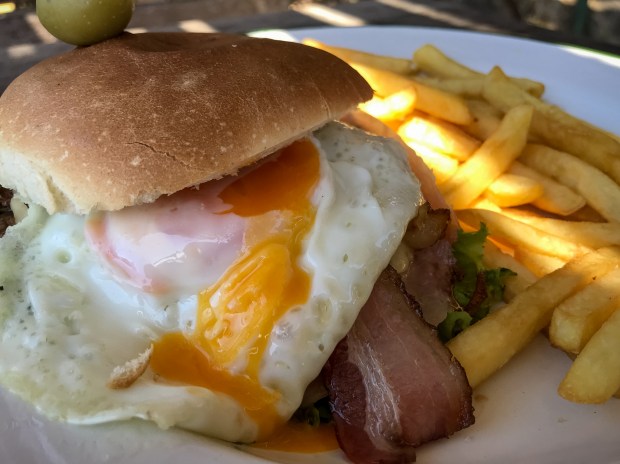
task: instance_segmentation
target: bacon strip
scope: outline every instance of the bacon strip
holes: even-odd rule
[[[456,260],[453,255],[451,244],[445,239],[441,239],[429,247],[413,251],[413,258],[407,271],[401,276],[405,285],[406,291],[419,303],[425,320],[434,325],[439,324],[454,307],[455,303],[452,295],[453,275]]]
[[[472,424],[474,420],[470,388],[462,368],[436,336],[435,330],[422,319],[417,311],[417,305],[405,291],[398,275],[393,269],[389,268],[382,273],[351,331],[339,344],[324,368],[324,377],[332,405],[338,440],[343,450],[355,464],[378,463],[386,464],[411,462],[415,460],[415,447],[432,440],[448,436],[459,430]]]

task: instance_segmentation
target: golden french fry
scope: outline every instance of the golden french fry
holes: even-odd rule
[[[595,130],[593,126],[571,116],[554,106],[546,105],[540,109],[534,117],[533,132],[542,142],[558,150],[570,153],[604,172],[620,184],[620,142],[602,131]]]
[[[480,141],[472,137],[453,124],[441,120],[430,116],[425,116],[417,112],[414,116],[400,126],[398,133],[403,139],[415,141],[428,146],[434,150],[447,154],[458,160],[463,161],[469,158],[474,151],[480,146]]]
[[[390,110],[388,106],[385,102],[384,98],[375,95],[372,99],[362,103],[359,105],[359,109],[365,112],[382,121],[388,120],[389,116]]]
[[[473,117],[473,122],[463,127],[464,131],[481,140],[486,140],[492,133],[496,131],[500,124],[503,116],[503,113],[495,108],[487,102],[479,99],[467,99],[466,103]]]
[[[478,98],[482,96],[482,91],[484,83],[484,76],[464,78],[440,78],[420,75],[416,75],[416,80],[421,83],[462,97],[473,97]]]
[[[578,158],[567,153],[555,150],[544,145],[528,144],[519,159],[522,163],[547,175],[575,190],[584,197],[587,203],[609,221],[620,222],[620,185],[601,171]]]
[[[516,105],[529,104],[535,108],[531,126],[532,134],[551,147],[572,154],[603,171],[616,181],[620,183],[620,141],[601,130],[565,112],[560,108],[543,102],[527,93],[511,82],[499,68],[494,68],[487,76],[483,90],[483,97],[493,105],[505,112]]]
[[[569,353],[579,353],[594,334],[603,324],[620,304],[620,270],[614,270],[594,281],[580,291],[560,304],[554,311],[549,329],[549,338],[553,345]]]
[[[466,207],[476,198],[484,192],[491,183],[509,167],[512,162],[521,152],[526,142],[527,134],[533,110],[531,106],[524,105],[511,109],[504,117],[499,127],[480,147],[472,156],[459,167],[456,174],[445,183],[442,188],[448,202],[455,209],[461,209]]]
[[[524,90],[529,94],[535,97],[540,98],[543,94],[545,90],[545,87],[543,83],[526,78],[515,77],[509,76],[510,80],[515,84]]]
[[[353,49],[328,45],[322,42],[310,38],[306,38],[301,42],[306,45],[321,49],[336,56],[345,61],[350,62],[352,61],[374,67],[405,75],[416,72],[416,67],[412,60],[395,57],[374,54]]]
[[[569,221],[561,219],[549,218],[523,213],[510,209],[504,209],[502,212],[506,215],[519,221],[530,225],[542,231],[583,245],[592,248],[598,248],[613,245],[620,245],[620,223],[613,222],[609,223],[578,221]]]
[[[446,78],[472,78],[485,76],[483,74],[472,69],[450,58],[437,48],[427,44],[417,49],[413,55],[413,60],[419,69],[433,75]],[[525,78],[511,78],[510,79],[513,83],[527,92],[537,97],[541,96],[545,89],[544,84]]]
[[[541,231],[529,225],[493,211],[478,209],[456,211],[460,220],[473,227],[477,227],[482,221],[486,224],[491,236],[499,241],[510,244],[514,248],[526,248],[535,252],[557,257],[567,261],[591,251],[589,248]]]
[[[537,171],[515,160],[511,165],[506,172],[527,177],[537,182],[543,186],[543,194],[531,203],[541,210],[564,216],[566,216],[574,213],[586,205],[586,200],[580,195],[568,187]]]
[[[506,268],[512,270],[517,275],[508,277],[505,282],[504,298],[509,302],[517,295],[523,292],[528,287],[534,283],[537,279],[535,275],[512,256],[503,252],[491,242],[486,242],[484,249],[483,262],[489,269],[496,268]]]
[[[461,97],[442,91],[420,83],[411,78],[392,72],[353,62],[348,63],[357,70],[368,82],[378,95],[384,97],[402,90],[413,87],[417,94],[416,108],[429,114],[456,124],[468,124],[472,122],[472,117],[464,101]]]
[[[599,330],[594,334],[581,353],[577,356],[568,372],[558,388],[558,393],[564,398],[571,401],[581,403],[604,403],[620,390],[620,310],[616,309],[615,311]]]
[[[417,100],[417,93],[414,87],[410,87],[394,93],[384,98],[384,101],[389,109],[391,119],[398,120],[403,120],[413,112],[415,108]]]
[[[433,172],[437,185],[440,185],[452,176],[453,176],[458,167],[458,161],[450,156],[440,153],[425,145],[410,140],[404,139],[404,140],[416,153]]]
[[[449,341],[446,345],[463,367],[472,387],[476,387],[500,368],[527,345],[537,333],[549,324],[553,310],[559,303],[595,279],[600,277],[620,265],[620,248],[613,247],[594,251],[572,261],[562,268],[541,278],[515,297],[511,302],[493,312]]]
[[[477,198],[474,202],[468,206],[468,209],[483,209],[493,211],[500,213],[502,212],[502,208],[501,208],[496,204],[489,199],[483,196]]]
[[[535,252],[529,249],[520,247],[515,250],[515,258],[531,271],[536,277],[541,277],[550,273],[560,268],[566,264],[566,261],[556,257],[545,254]]]
[[[350,62],[349,64],[357,70],[371,86],[376,94],[382,97],[384,97],[402,90],[409,88],[413,85],[413,80],[405,76],[377,68],[372,67],[356,62]]]
[[[506,207],[523,205],[534,201],[544,194],[543,186],[538,182],[530,178],[509,173],[504,173],[497,178],[492,182],[484,193],[486,197],[500,207]]]
[[[420,69],[428,73],[442,77],[454,77],[461,78],[476,77],[479,73],[448,57],[436,47],[430,44],[426,44],[415,51],[413,55],[413,60]]]
[[[381,121],[397,127],[412,113],[415,107],[416,99],[417,95],[414,89],[408,88],[395,93],[383,98],[375,95],[372,99],[359,105],[360,109],[366,112]]]

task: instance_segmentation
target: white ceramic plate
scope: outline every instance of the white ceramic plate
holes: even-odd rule
[[[569,360],[540,337],[499,373],[475,391],[476,424],[450,438],[421,447],[418,452],[418,462],[422,464],[456,462],[463,464],[504,463],[578,463],[601,464],[620,463],[620,399],[598,406],[576,405],[557,397],[556,389],[569,365]],[[536,42],[483,34],[439,29],[390,27],[368,27],[355,29],[315,29],[290,32],[276,31],[260,34],[292,40],[313,37],[332,44],[360,48],[368,51],[406,57],[416,48],[425,43],[433,43],[450,55],[484,72],[499,63],[509,74],[525,76],[543,81],[547,86],[546,98],[579,116],[612,131],[620,132],[620,59],[577,49],[564,48]],[[243,449],[176,430],[162,431],[144,422],[77,427],[49,422],[11,395],[0,391],[0,464],[124,463],[147,464],[163,462],[245,464],[267,462],[257,455],[249,454]],[[267,460],[284,463],[345,463],[340,451],[319,456],[260,452]]]

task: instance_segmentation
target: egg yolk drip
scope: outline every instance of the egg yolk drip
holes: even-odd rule
[[[281,316],[291,309],[306,302],[310,291],[311,277],[299,265],[304,239],[314,223],[315,209],[311,201],[311,195],[320,177],[320,162],[316,147],[308,140],[300,140],[281,150],[279,154],[229,184],[219,193],[219,197],[227,207],[221,214],[232,214],[249,219],[241,254],[216,282],[199,293],[195,327],[191,334],[172,333],[163,337],[154,344],[151,366],[156,373],[166,379],[203,387],[229,395],[242,406],[258,425],[260,438],[267,437],[275,427],[283,422],[275,409],[280,394],[262,386],[259,379],[260,363],[267,346],[272,329]]]
[[[275,430],[274,433],[265,440],[252,444],[252,447],[273,450],[302,453],[317,453],[330,451],[339,449],[339,445],[335,433],[335,428],[333,423],[322,424],[317,426],[313,426],[307,423],[290,421]]]

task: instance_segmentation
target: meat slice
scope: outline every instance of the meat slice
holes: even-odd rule
[[[447,313],[455,308],[456,304],[453,298],[452,293],[454,267],[456,263],[453,253],[451,243],[445,239],[440,239],[430,246],[426,248],[414,250],[412,259],[408,269],[401,275],[407,292],[419,303],[425,320],[433,325],[437,325],[445,318]]]
[[[13,192],[12,191],[1,186],[0,187],[0,212],[10,212],[10,202],[13,196]]]
[[[401,275],[407,292],[420,304],[423,316],[426,321],[437,326],[456,305],[452,295],[453,275],[456,262],[452,249],[452,244],[444,236],[450,220],[450,211],[446,209],[430,209],[429,204],[425,203],[420,206],[417,216],[411,220],[402,241],[410,248],[412,256],[407,270]]]
[[[10,202],[13,195],[12,191],[1,186],[0,187],[0,238],[3,236],[7,228],[15,224],[15,220],[12,212],[10,206]]]
[[[324,368],[324,377],[331,401],[338,440],[343,450],[355,464],[378,463],[403,463],[415,461],[415,447],[432,440],[448,436],[459,430],[472,424],[474,420],[470,388],[463,369],[437,337],[435,330],[420,317],[416,303],[408,296],[398,275],[391,267],[382,273],[351,331],[339,344]]]

